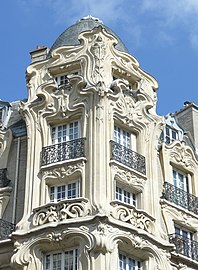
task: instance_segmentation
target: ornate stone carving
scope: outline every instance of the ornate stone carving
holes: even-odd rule
[[[130,224],[138,229],[141,229],[146,231],[150,233],[153,233],[154,231],[154,219],[143,211],[135,209],[135,207],[129,206],[127,207],[121,204],[119,204],[116,202],[112,202],[111,205],[112,205],[111,216],[117,220]]]
[[[75,218],[84,217],[90,214],[90,208],[87,200],[85,199],[74,199],[76,200],[66,201],[62,201],[58,203],[51,203],[46,205],[42,207],[40,207],[34,210],[33,219],[32,224],[33,222],[33,226],[39,226],[47,223],[58,222],[66,221],[66,220]]]
[[[137,173],[137,174],[133,172],[128,170],[122,169],[115,165],[112,165],[112,169],[114,174],[114,179],[115,177],[117,178],[122,182],[125,184],[128,184],[136,188],[141,190],[142,191],[144,187],[146,180],[146,175],[145,177],[141,176]]]
[[[43,178],[43,180],[50,179],[60,179],[60,180],[77,172],[81,172],[81,174],[84,167],[84,162],[80,162],[80,163],[69,165],[64,165],[54,168],[45,170],[42,172]]]
[[[194,158],[194,154],[191,149],[191,148],[185,145],[185,142],[180,142],[176,141],[178,142],[173,143],[171,148],[171,145],[166,145],[167,149],[170,149],[170,157],[173,162],[180,165],[190,169],[194,171],[196,167],[198,164],[195,157]]]

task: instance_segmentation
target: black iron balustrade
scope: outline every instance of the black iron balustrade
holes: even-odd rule
[[[146,174],[146,168],[145,161],[145,157],[130,149],[124,146],[113,141],[111,141],[111,159],[115,160],[143,174]]]
[[[198,261],[198,242],[187,238],[185,238],[179,235],[175,234],[171,234],[170,236],[169,234],[169,241],[175,245],[176,249],[176,253],[180,254],[192,259],[193,260]]]
[[[184,208],[196,214],[198,214],[198,197],[195,196],[173,185],[167,182],[165,182],[164,185],[164,190],[162,195],[162,199],[163,198]]]
[[[0,219],[0,241],[8,239],[10,234],[15,230],[15,225],[9,222],[2,219]]]
[[[62,161],[72,159],[83,157],[85,157],[85,138],[80,138],[78,139],[77,139],[52,145],[45,147],[43,147],[41,154],[41,165],[47,165],[52,163],[56,163]]]
[[[7,169],[5,168],[1,169],[0,170],[0,188],[5,187],[9,185],[10,181],[7,177],[7,173],[6,175]]]

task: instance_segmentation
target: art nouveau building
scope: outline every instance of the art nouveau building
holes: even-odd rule
[[[198,220],[198,162],[197,158],[198,148],[197,124],[198,120],[198,107],[188,102],[180,112],[163,117],[156,114],[157,91],[158,85],[156,80],[141,69],[136,59],[130,55],[122,42],[112,31],[96,18],[86,17],[64,31],[57,39],[50,50],[46,47],[39,47],[30,53],[32,61],[27,70],[28,99],[20,102],[11,103],[0,101],[1,122],[0,137],[0,269],[50,270],[171,270],[198,269],[198,244],[197,240]]]

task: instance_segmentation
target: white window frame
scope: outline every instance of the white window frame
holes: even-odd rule
[[[173,167],[172,173],[173,175],[173,185],[178,188],[184,191],[189,192],[189,190],[188,175],[186,173],[179,170]]]
[[[75,248],[73,249],[62,251],[53,252],[45,254],[44,259],[44,270],[52,270],[56,269],[61,270],[67,270],[65,269],[72,270],[77,270],[78,268],[78,267],[79,250],[76,248]],[[59,264],[55,266],[57,268],[54,268],[55,258],[56,254],[57,255],[59,256],[59,260],[56,262],[59,262]],[[66,255],[70,255],[68,254],[72,252],[72,256],[68,259],[66,259]],[[72,261],[72,265],[68,265],[68,263],[71,261]],[[71,258],[72,260],[70,260]]]
[[[77,119],[77,121],[75,121],[67,123],[61,125],[57,125],[51,126],[51,138],[52,144],[56,144],[73,140],[80,138],[80,123]]]
[[[116,188],[115,193],[115,199],[124,203],[126,203],[130,205],[132,205],[136,207],[137,205],[137,195],[135,193],[131,192],[130,192],[126,189],[123,188],[118,185],[116,185],[115,190]]]
[[[136,151],[136,136],[135,134],[128,131],[120,127],[115,124],[114,127],[114,141],[117,143],[133,150]]]
[[[166,143],[171,144],[173,141],[178,140],[179,136],[178,131],[173,128],[168,126],[167,124],[164,129],[164,139]]]
[[[58,85],[59,86],[68,84],[69,80],[68,82],[68,75],[78,75],[79,73],[79,71],[73,71],[73,72],[65,74],[61,74],[55,77],[55,79]]]
[[[180,236],[185,239],[193,240],[193,234],[195,234],[191,231],[187,229],[176,224],[175,225],[175,234]]]
[[[122,254],[124,253],[119,253],[118,264],[118,270],[141,270],[142,268],[142,263],[141,261],[134,258],[130,256],[130,257],[126,255]]]
[[[66,184],[62,185],[58,185],[50,186],[49,189],[49,194],[50,202],[58,202],[62,200],[68,199],[72,199],[79,198],[80,196],[80,180],[76,180],[78,181],[73,181],[69,182]],[[72,196],[70,193],[73,191],[71,190],[75,190],[75,196]],[[62,189],[62,192],[60,192],[60,189]],[[61,194],[60,197],[57,195]],[[75,184],[75,189],[74,187]],[[71,185],[71,189],[70,187]]]

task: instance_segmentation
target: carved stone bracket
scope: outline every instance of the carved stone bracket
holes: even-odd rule
[[[50,203],[44,206],[38,208],[34,210],[33,214],[33,218],[32,220],[33,226],[38,226],[49,223],[56,222],[61,222],[65,221],[69,219],[73,219],[90,215],[91,210],[89,205],[88,200],[81,198],[79,199],[63,201],[62,201],[58,203]]]
[[[131,206],[126,207],[120,203],[120,204],[116,202],[112,202],[111,205],[112,205],[111,216],[117,220],[130,224],[138,229],[141,229],[146,231],[150,233],[154,233],[154,227],[155,229],[154,221],[156,220],[143,211],[135,209],[135,207]]]

